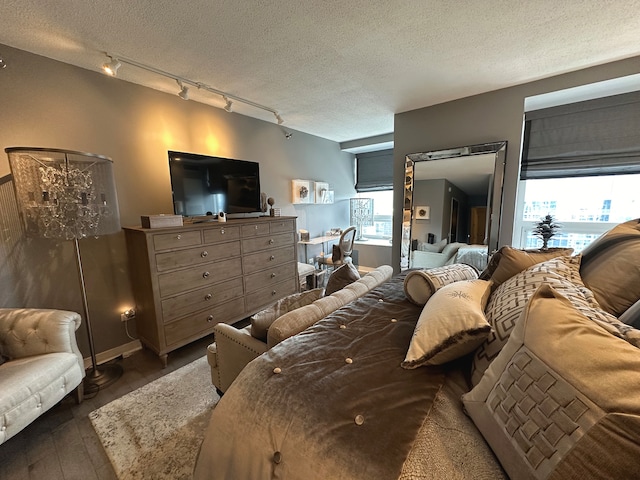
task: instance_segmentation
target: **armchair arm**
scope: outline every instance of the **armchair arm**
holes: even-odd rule
[[[219,323],[214,327],[215,349],[209,348],[209,360],[212,370],[212,380],[215,386],[222,392],[226,391],[233,381],[247,364],[261,354],[267,351],[267,344],[251,336],[246,329],[238,329],[230,325],[223,323]]]
[[[61,352],[73,353],[77,355],[81,366],[84,371],[83,357],[77,346],[75,331],[79,328],[81,321],[80,315],[76,312],[48,309],[0,309],[0,349],[1,353],[11,359],[48,353]]]

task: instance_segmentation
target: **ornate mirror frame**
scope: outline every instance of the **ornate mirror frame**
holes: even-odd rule
[[[417,162],[422,162],[452,158],[469,157],[469,161],[473,161],[475,156],[481,155],[494,154],[495,158],[493,174],[493,181],[490,185],[487,202],[487,237],[486,242],[489,254],[498,249],[498,240],[502,211],[503,189],[507,142],[501,141],[499,142],[487,143],[428,152],[408,154],[405,158],[405,169],[403,209],[401,269],[410,267],[409,262],[411,246],[411,227],[415,218],[413,206],[414,176],[415,177],[414,167]]]

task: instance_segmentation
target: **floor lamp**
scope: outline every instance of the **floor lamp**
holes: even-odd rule
[[[93,393],[114,383],[122,374],[122,366],[114,364],[97,365],[94,342],[89,313],[83,269],[78,240],[86,237],[106,235],[120,231],[119,213],[111,159],[99,155],[56,149],[14,147],[5,149],[8,156],[19,210],[28,236],[54,239],[73,240],[91,356],[92,368],[85,378],[84,389],[86,393]]]
[[[356,236],[355,240],[364,240],[363,233],[363,226],[372,226],[374,217],[373,212],[373,198],[350,198],[350,224],[356,226]]]

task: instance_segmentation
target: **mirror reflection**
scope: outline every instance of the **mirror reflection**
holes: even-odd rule
[[[454,263],[467,263],[481,270],[487,266],[489,254],[497,249],[502,196],[506,142],[497,142],[407,155],[405,167],[405,192],[403,217],[402,268],[432,268]]]

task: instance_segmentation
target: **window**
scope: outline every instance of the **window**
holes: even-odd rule
[[[550,239],[549,247],[573,247],[576,254],[600,235],[617,224],[637,217],[640,212],[640,193],[637,188],[640,175],[640,92],[636,91],[525,112],[526,113],[520,177],[513,244],[527,249],[541,246],[541,240],[532,235],[533,224],[549,213],[562,226],[559,234]]]
[[[373,198],[373,224],[362,226],[362,238],[383,240],[389,245],[392,237],[393,199],[393,149],[378,151],[358,154],[355,161],[356,177],[356,198]],[[360,237],[359,231],[356,238]]]
[[[550,239],[548,247],[572,247],[576,254],[603,233],[619,223],[638,217],[640,212],[640,191],[637,187],[640,181],[640,174],[631,175],[610,175],[595,177],[579,177],[531,180],[521,181],[519,187],[520,197],[518,218],[514,231],[514,244],[524,248],[539,248],[543,241],[532,234],[534,224],[549,213],[562,226],[559,233]]]

